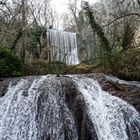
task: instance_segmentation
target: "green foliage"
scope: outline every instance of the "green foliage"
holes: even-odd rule
[[[22,65],[21,61],[18,57],[11,53],[9,49],[4,48],[0,47],[0,77],[16,76],[20,76],[22,73]]]
[[[136,49],[131,49],[124,52],[115,60],[117,60],[115,64],[116,64],[116,70],[118,70],[114,72],[116,72],[115,75],[117,75],[117,76],[127,80],[136,80],[140,81],[140,57],[139,53],[140,55],[140,49],[138,48],[134,48]]]
[[[17,30],[16,36],[13,41],[11,47],[12,51],[13,50],[15,49],[18,42],[22,36],[23,33],[21,32],[21,28],[18,32]]]
[[[30,30],[30,38],[29,45],[30,51],[32,54],[35,60],[37,57],[37,60],[40,56],[41,50],[40,37],[42,33],[42,32],[44,29],[44,28],[40,26],[34,25]]]
[[[89,22],[94,33],[95,32],[99,38],[101,42],[101,45],[103,48],[104,49],[108,52],[110,53],[111,51],[109,44],[109,42],[106,36],[105,35],[104,31],[101,26],[97,23],[95,18],[94,15],[94,14],[89,4],[87,3],[89,2],[83,2],[83,8],[85,12],[85,13],[89,19]]]
[[[138,48],[128,50],[123,52],[122,49],[123,48],[118,48],[115,52],[115,49],[112,54],[112,59],[113,65],[108,65],[108,66],[105,70],[104,67],[101,65],[100,65],[93,70],[93,72],[110,73],[122,79],[129,80],[135,80],[140,81],[140,54],[139,56],[140,52],[140,49]]]

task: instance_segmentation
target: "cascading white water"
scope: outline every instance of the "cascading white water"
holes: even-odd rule
[[[59,80],[53,76],[42,76],[44,77],[37,78],[32,81],[29,77],[29,79],[22,80],[16,85],[12,85],[10,84],[7,92],[5,96],[1,98],[0,99],[0,140],[65,140],[65,136],[73,140],[77,140],[77,134],[75,125],[73,117],[67,106],[64,98],[63,97],[62,88]],[[66,135],[66,131],[67,129],[67,133]]]
[[[77,78],[73,78],[74,81],[77,85],[78,90],[82,93],[85,99],[87,112],[95,128],[95,130],[99,140],[139,140],[140,138],[140,114],[130,105],[126,102],[117,97],[113,96],[112,96],[108,93],[102,90],[98,82],[92,79],[90,79],[85,77],[80,79],[76,77]]]
[[[0,98],[0,140],[78,140],[77,127],[75,122],[75,118],[69,108],[66,99],[65,94],[62,87],[63,86],[59,77],[48,75],[49,76],[32,77],[28,77],[21,80],[16,84],[14,83],[9,85],[8,89],[5,95]],[[99,140],[140,140],[140,116],[138,112],[130,105],[126,102],[116,97],[112,96],[108,93],[102,90],[98,82],[92,79],[86,77],[68,76],[73,82],[76,87],[77,91],[80,95],[84,97],[85,103],[85,112],[89,117],[91,121],[96,132],[97,136]]]
[[[55,30],[50,29],[48,30],[47,31],[47,40],[50,50],[50,55],[51,55],[50,57],[52,61],[56,61],[55,60],[63,62],[67,64],[79,64],[78,54],[77,47],[76,33],[72,33],[68,32]]]

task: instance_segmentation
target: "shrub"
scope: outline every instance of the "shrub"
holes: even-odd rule
[[[12,53],[11,52],[10,50],[6,48],[0,47],[0,77],[19,76],[22,74],[22,63],[20,59]]]
[[[118,70],[116,75],[119,77],[120,77],[126,80],[135,80],[140,81],[140,57],[139,53],[140,55],[140,49],[138,48],[134,48],[136,49],[132,49],[128,50],[121,55],[121,57],[119,57],[117,62],[116,63],[117,67],[118,65]]]

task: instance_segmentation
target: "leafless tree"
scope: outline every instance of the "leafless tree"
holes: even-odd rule
[[[108,37],[110,40],[110,41],[112,48],[121,47],[125,50],[131,47],[132,47],[136,46],[135,41],[135,36],[140,25],[140,14],[139,7],[136,1],[134,0],[122,0],[116,1],[112,0],[108,1],[106,0],[102,0],[104,1],[99,1],[98,5],[92,7],[98,11],[96,14],[97,14],[98,20],[104,28]],[[101,15],[103,16],[100,16]]]
[[[11,49],[16,51],[16,53],[20,54],[23,59],[24,60],[26,56],[26,50],[28,50],[29,42],[29,38],[26,36],[29,34],[30,30],[33,26],[33,24],[35,24],[42,27],[47,28],[51,25],[53,25],[55,21],[55,16],[54,9],[53,11],[50,4],[50,0],[40,0],[42,1],[34,0],[35,1],[29,0],[12,0],[10,1],[6,0],[2,0],[4,1],[0,1],[0,11],[1,9],[0,16],[0,45],[3,46],[9,46]]]

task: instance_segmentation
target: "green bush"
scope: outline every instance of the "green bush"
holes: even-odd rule
[[[22,63],[20,59],[12,53],[11,52],[10,50],[6,48],[0,47],[0,77],[19,76],[22,74]]]

